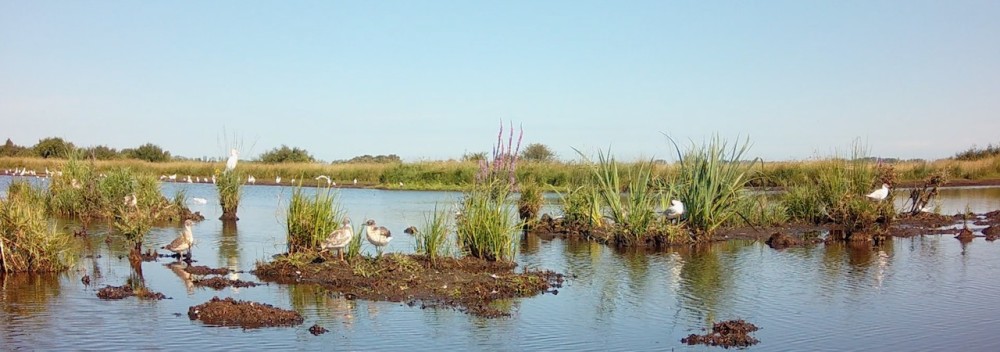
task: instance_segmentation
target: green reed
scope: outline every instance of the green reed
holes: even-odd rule
[[[34,188],[24,181],[16,181],[9,187],[6,199],[0,199],[0,267],[4,273],[21,272],[40,272],[63,271],[71,266],[75,258],[71,244],[71,235],[57,232],[54,227],[50,227],[46,210],[46,196],[44,191]]]
[[[237,211],[242,195],[242,185],[246,178],[243,173],[238,169],[230,171],[217,173],[216,188],[219,196],[220,204],[223,213],[219,220],[230,221],[234,221],[238,220]]]
[[[286,217],[288,251],[292,253],[308,249],[315,249],[335,230],[340,227],[345,213],[338,200],[338,192],[329,188],[317,189],[313,196],[305,195],[302,186],[297,186],[293,190]]]
[[[427,255],[433,264],[439,258],[451,254],[450,244],[448,241],[449,226],[448,221],[449,212],[445,209],[439,210],[436,205],[434,210],[430,215],[425,217],[425,221],[423,226],[413,234],[416,245],[416,253]]]

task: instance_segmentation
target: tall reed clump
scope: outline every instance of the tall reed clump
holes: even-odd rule
[[[296,186],[293,191],[286,218],[288,252],[293,253],[309,249],[314,249],[336,229],[341,226],[340,219],[344,219],[344,213],[337,199],[337,193],[329,188],[321,188],[316,190],[315,194],[311,197],[304,194],[302,186]]]
[[[702,145],[692,145],[686,152],[682,152],[673,139],[668,137],[678,153],[677,188],[677,196],[685,205],[685,220],[691,231],[694,241],[710,240],[715,230],[732,218],[740,215],[738,205],[746,195],[744,188],[747,183],[751,181],[750,168],[758,159],[747,161],[742,160],[750,146],[749,137],[742,142],[734,143],[730,146],[726,141],[717,136]]]
[[[217,179],[216,186],[223,214],[221,215],[220,220],[227,221],[238,221],[237,210],[241,198],[242,188],[242,184],[245,179],[242,172],[235,169],[228,171],[216,172]]]
[[[50,200],[49,207],[55,215],[77,219],[83,227],[85,233],[94,220],[108,217],[107,208],[99,186],[99,175],[94,166],[93,162],[87,163],[71,157],[63,170],[63,174],[52,178],[49,187]]]
[[[603,227],[605,222],[597,188],[588,183],[559,194],[564,220],[565,222],[590,228]]]
[[[531,183],[520,183],[520,195],[517,201],[519,217],[522,222],[527,224],[536,220],[539,210],[540,210],[544,200],[541,188],[538,184],[533,182]]]
[[[465,191],[460,210],[461,214],[456,223],[457,239],[462,249],[471,256],[491,261],[512,261],[516,249],[514,236],[519,226],[513,213],[513,206],[507,202],[516,182],[517,157],[523,132],[519,135],[517,145],[513,143],[513,126],[510,130],[506,145],[503,142],[504,132],[502,124],[493,151],[491,160],[481,160],[479,171],[470,190]]]
[[[598,162],[592,166],[592,173],[601,205],[606,210],[614,228],[613,235],[615,243],[622,245],[637,245],[643,243],[651,225],[655,219],[653,208],[654,197],[650,186],[652,179],[652,161],[640,162],[624,167],[625,171],[621,170],[620,165],[609,152],[606,154],[602,152],[598,152]]]
[[[151,175],[134,173],[128,168],[119,168],[110,171],[99,182],[102,196],[105,200],[106,207],[112,215],[114,229],[122,235],[135,251],[139,251],[145,236],[150,230],[153,222],[159,213],[169,208],[169,203],[160,193],[156,179]],[[131,197],[135,197],[135,205],[132,206]]]
[[[43,191],[32,187],[27,182],[17,181],[9,186],[6,199],[0,199],[0,267],[4,273],[23,272],[49,272],[66,270],[71,266],[75,256],[72,251],[70,234],[56,232],[55,228],[49,226],[46,210],[46,196]]]
[[[426,218],[423,226],[413,234],[415,239],[416,248],[416,252],[427,256],[433,264],[437,259],[450,253],[450,245],[448,241],[448,210],[440,210],[435,207],[435,210]]]
[[[895,183],[895,173],[891,165],[880,163],[872,163],[867,156],[867,149],[855,142],[850,159],[834,158],[823,163],[815,175],[804,182],[788,186],[788,190],[782,200],[791,218],[816,223],[831,223],[840,225],[845,239],[850,239],[854,233],[865,233],[869,235],[874,230],[884,229],[894,217],[893,192],[884,200],[880,201],[870,199],[864,196],[884,183],[892,187]],[[862,236],[854,239],[866,240],[869,236]]]

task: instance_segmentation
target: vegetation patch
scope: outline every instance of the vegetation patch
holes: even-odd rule
[[[308,260],[294,260],[283,257],[268,263],[258,263],[254,274],[263,281],[284,284],[317,284],[350,297],[381,301],[405,302],[410,305],[454,307],[478,316],[491,317],[509,316],[510,310],[494,303],[502,300],[532,296],[561,287],[563,276],[552,271],[536,270],[515,271],[515,263],[489,261],[473,257],[453,258],[440,258],[432,262],[428,256],[419,255],[388,254],[378,259],[358,257],[342,262],[325,253]]]
[[[687,337],[681,339],[681,342],[690,345],[702,344],[710,346],[717,346],[727,348],[732,347],[743,348],[751,346],[760,342],[749,334],[760,329],[753,324],[742,320],[731,320],[714,323],[712,327],[712,331],[706,334],[702,335],[691,334]]]
[[[193,285],[201,287],[208,287],[216,290],[220,290],[227,287],[243,288],[248,287],[255,287],[259,285],[258,283],[239,280],[233,280],[222,277],[214,277],[206,279],[193,280]]]
[[[144,288],[134,288],[130,285],[118,286],[111,286],[109,285],[99,290],[97,296],[102,299],[109,300],[118,300],[134,296],[143,299],[159,300],[167,298],[162,293],[151,291]]]

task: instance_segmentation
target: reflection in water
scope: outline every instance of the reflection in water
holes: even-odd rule
[[[705,323],[711,324],[715,319],[722,297],[727,289],[731,288],[731,268],[724,267],[720,256],[721,250],[718,245],[707,244],[692,246],[686,261],[681,268],[680,275],[682,279],[679,295],[683,298],[684,308],[693,314],[702,317]]]
[[[238,230],[236,221],[222,221],[222,232],[218,244],[219,260],[222,261],[221,265],[231,271],[228,277],[231,281],[239,279],[240,263],[240,252]],[[233,288],[234,292],[239,292],[238,288]]]
[[[318,317],[335,322],[339,323],[345,328],[352,329],[358,312],[357,300],[349,300],[320,286],[314,285],[291,285],[286,287],[290,305],[294,311],[315,311]]]
[[[187,262],[181,261],[176,261],[164,265],[169,268],[178,278],[180,278],[185,288],[188,295],[192,295],[194,292],[194,286],[192,276],[190,273],[185,270],[188,266]]]

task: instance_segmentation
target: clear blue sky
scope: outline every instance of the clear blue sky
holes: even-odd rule
[[[304,148],[321,160],[347,159],[362,154],[398,154],[406,160],[445,159],[491,149],[500,119],[524,126],[524,143],[545,143],[564,159],[576,159],[573,147],[589,152],[610,147],[619,158],[655,157],[669,159],[674,155],[662,132],[681,140],[701,140],[717,133],[728,138],[750,135],[753,155],[769,160],[805,159],[846,149],[856,137],[868,144],[873,156],[934,159],[949,156],[972,145],[1000,142],[1000,1],[314,1],[0,1],[0,136],[28,146],[47,136],[60,136],[81,146],[104,145],[121,149],[151,142],[178,155],[224,157],[223,132],[242,137],[244,159],[283,144]]]

